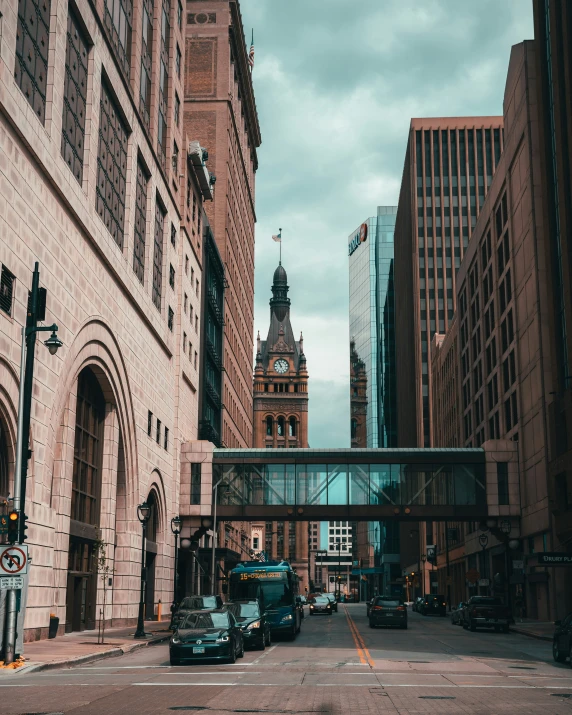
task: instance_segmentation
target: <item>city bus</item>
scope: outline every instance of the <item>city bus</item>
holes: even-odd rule
[[[261,610],[265,611],[273,635],[284,634],[288,636],[293,640],[300,629],[301,615],[297,600],[300,579],[287,561],[250,561],[240,563],[229,573],[230,600],[259,599]]]

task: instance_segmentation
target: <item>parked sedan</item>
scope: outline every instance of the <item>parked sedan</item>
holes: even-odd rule
[[[244,646],[243,635],[232,613],[227,610],[196,611],[188,614],[171,638],[169,647],[170,661],[171,665],[180,665],[206,659],[234,663],[236,659],[244,657]]]
[[[206,595],[200,596],[185,597],[182,601],[179,607],[172,616],[171,626],[171,630],[176,630],[179,624],[183,622],[187,615],[194,611],[205,610],[220,609],[224,606],[220,595]]]
[[[229,610],[233,615],[242,631],[245,647],[254,647],[262,650],[271,645],[271,636],[270,625],[265,613],[261,611],[258,600],[235,600],[225,604],[225,609]]]
[[[570,663],[572,667],[572,612],[564,620],[555,622],[555,630],[553,638],[553,657],[556,662],[565,662],[566,658],[570,658]]]
[[[318,614],[332,615],[332,605],[330,600],[325,596],[318,596],[314,598],[310,601],[310,617]]]
[[[465,602],[460,602],[458,606],[453,606],[451,614],[451,624],[456,625],[462,626],[463,622],[463,610],[466,604]]]
[[[369,625],[371,629],[377,626],[398,626],[407,630],[407,608],[403,600],[398,598],[386,597],[377,597],[371,607],[369,614]]]

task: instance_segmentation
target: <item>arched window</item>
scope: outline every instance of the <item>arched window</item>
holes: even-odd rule
[[[158,516],[157,502],[155,492],[151,491],[147,499],[147,503],[150,508],[149,518],[147,523],[146,536],[148,541],[155,542],[157,541]]]
[[[353,419],[351,421],[351,438],[354,439],[356,438],[357,430],[357,420]]]
[[[105,412],[105,401],[100,385],[90,368],[85,368],[78,377],[75,435],[74,464],[73,471],[71,512],[71,519],[91,525],[99,525],[99,504],[101,488],[102,438],[103,424]]]
[[[273,420],[271,416],[266,417],[266,435],[268,436],[272,436],[273,434]]]
[[[289,419],[289,436],[291,437],[295,437],[296,435],[296,418],[292,415]]]
[[[285,422],[283,417],[279,417],[277,422],[278,426],[278,430],[277,433],[279,437],[284,437],[285,433]]]

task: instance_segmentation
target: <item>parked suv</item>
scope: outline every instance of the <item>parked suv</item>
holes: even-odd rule
[[[260,604],[258,600],[239,600],[231,601],[225,604],[225,610],[229,611],[233,614],[242,633],[245,647],[254,647],[262,650],[271,645],[271,636],[270,625],[265,613],[260,608]]]
[[[371,607],[369,613],[369,625],[371,629],[377,626],[398,626],[403,629],[407,629],[407,607],[402,599],[389,597],[377,597]]]
[[[419,605],[418,608],[419,612],[425,615],[430,615],[435,614],[444,617],[446,616],[446,603],[444,595],[427,594]]]
[[[497,632],[501,630],[506,633],[509,633],[510,613],[508,607],[503,604],[500,598],[481,596],[474,596],[470,598],[462,612],[462,624],[464,629],[469,629],[473,631],[480,627],[494,628]]]
[[[555,630],[553,638],[553,657],[556,662],[563,662],[570,656],[570,663],[572,666],[572,612],[561,621],[555,621]]]
[[[223,609],[223,602],[220,595],[205,595],[201,596],[197,596],[185,597],[176,611],[173,616],[171,624],[171,629],[175,630],[190,612],[204,610],[219,609]]]

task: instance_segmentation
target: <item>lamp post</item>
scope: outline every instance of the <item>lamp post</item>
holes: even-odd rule
[[[171,519],[171,529],[175,539],[174,568],[173,597],[173,601],[171,610],[173,614],[177,606],[178,586],[178,540],[182,525],[182,521],[181,517],[177,515]]]
[[[57,336],[58,326],[54,324],[50,326],[38,326],[38,322],[45,321],[47,291],[39,286],[39,263],[35,262],[31,290],[28,295],[28,303],[26,323],[21,330],[22,335],[18,410],[17,440],[15,460],[13,512],[18,513],[18,534],[15,543],[23,544],[27,538],[25,532],[27,528],[25,513],[27,475],[29,455],[28,450],[30,434],[31,409],[36,338],[36,333],[50,331],[51,335],[44,343],[51,355],[55,355],[57,351],[63,344]],[[6,598],[6,609],[7,615],[5,649],[5,664],[13,663],[16,655],[17,625],[17,590],[8,590]]]
[[[215,595],[216,589],[215,577],[216,551],[218,540],[218,534],[216,518],[218,487],[222,483],[224,478],[222,478],[217,481],[213,487],[212,513],[213,522],[212,527],[213,533],[213,537],[211,561],[211,590],[213,595]]]
[[[420,548],[420,544],[418,544],[418,582],[419,582],[420,574],[420,555],[421,550]],[[414,534],[417,534],[420,541],[420,531],[417,529],[412,529],[414,530],[410,530],[409,535],[412,539]]]
[[[137,507],[137,515],[139,520],[142,525],[142,546],[141,567],[140,590],[140,594],[137,627],[134,637],[136,639],[145,638],[147,635],[144,630],[144,620],[143,616],[144,608],[144,598],[146,579],[146,568],[145,564],[146,548],[146,533],[147,523],[150,517],[151,512],[151,508],[145,501]]]
[[[424,597],[425,579],[425,565],[427,558],[426,554],[421,554],[421,559],[423,566],[422,572],[421,589],[421,596]]]
[[[488,543],[488,535],[484,533],[479,536],[479,542],[482,548],[483,560],[483,564],[484,578],[486,578],[488,572],[486,560],[486,550]]]

